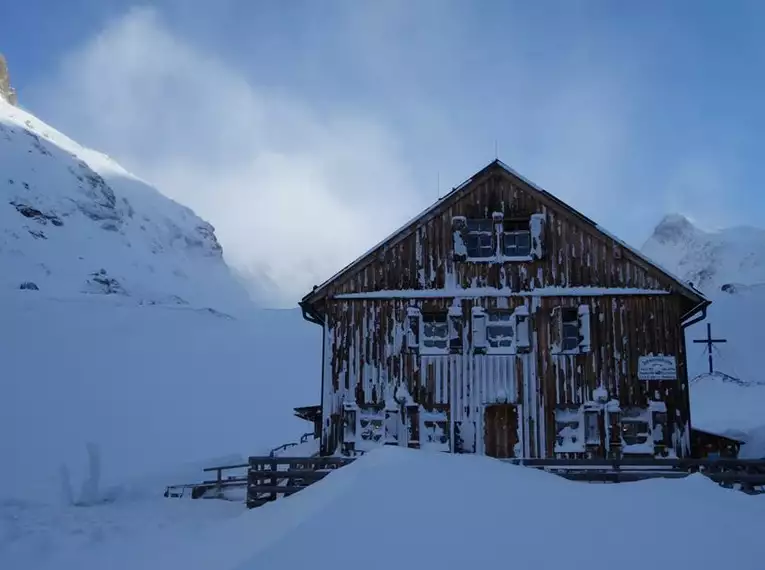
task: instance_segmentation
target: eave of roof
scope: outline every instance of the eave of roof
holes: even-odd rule
[[[438,209],[445,201],[449,200],[475,180],[498,167],[506,173],[524,183],[533,190],[576,216],[599,232],[611,239],[624,249],[630,252],[645,263],[654,268],[679,285],[685,295],[698,303],[711,303],[708,299],[697,289],[620,239],[604,228],[568,204],[542,188],[516,171],[500,160],[496,159],[460,184],[399,228],[321,284],[317,286],[309,293],[303,297],[302,302],[309,302],[327,286],[362,263],[379,248],[398,237],[419,221]]]

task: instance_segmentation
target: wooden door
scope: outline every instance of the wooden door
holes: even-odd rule
[[[519,442],[517,430],[518,421],[517,408],[514,404],[495,404],[486,406],[484,416],[484,437],[485,455],[500,458],[509,458],[515,456],[514,446]]]

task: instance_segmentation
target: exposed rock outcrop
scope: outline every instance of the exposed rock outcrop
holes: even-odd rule
[[[17,105],[17,98],[15,90],[11,87],[9,74],[6,60],[4,56],[0,53],[0,97],[13,105]]]

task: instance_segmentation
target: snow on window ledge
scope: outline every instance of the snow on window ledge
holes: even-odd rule
[[[486,263],[493,264],[510,263],[531,262],[535,260],[532,256],[528,255],[522,256],[514,256],[492,255],[494,256],[480,257],[466,257],[464,261],[471,263]]]

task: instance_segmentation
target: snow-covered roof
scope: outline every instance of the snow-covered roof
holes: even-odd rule
[[[630,246],[606,230],[595,222],[555,196],[551,194],[498,159],[492,162],[446,194],[359,257],[321,284],[317,286],[303,298],[303,302],[309,301],[330,284],[371,258],[375,251],[386,245],[391,245],[409,234],[415,224],[422,222],[441,208],[445,203],[454,199],[465,190],[473,181],[493,169],[498,168],[527,185],[532,191],[540,194],[557,205],[572,213],[604,235],[618,244],[644,262],[663,274],[678,285],[683,293],[698,302],[708,301],[701,292],[688,283],[647,257],[637,249]]]

